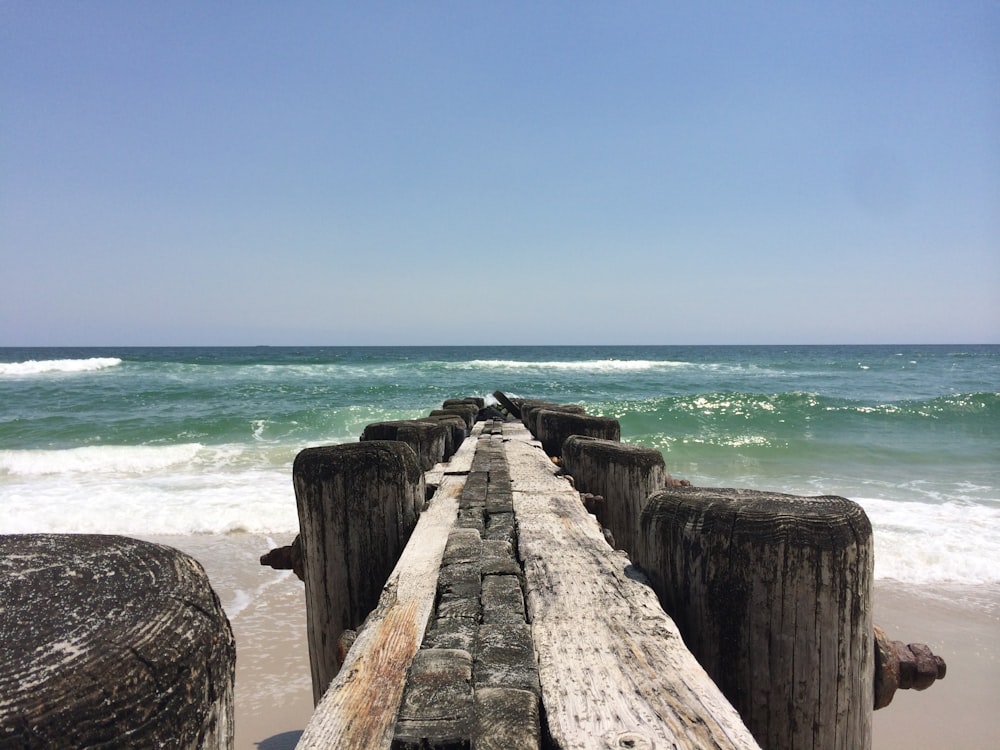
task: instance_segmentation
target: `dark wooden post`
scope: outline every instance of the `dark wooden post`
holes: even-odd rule
[[[115,535],[0,535],[0,748],[146,747],[232,748],[233,740],[233,699],[235,647],[230,625],[200,563],[174,549]]]
[[[521,421],[535,437],[538,437],[538,428],[537,415],[541,410],[546,409],[552,411],[559,411],[581,415],[585,414],[586,410],[583,406],[576,404],[560,404],[552,402],[540,400],[528,400],[523,402],[520,410],[521,416]]]
[[[411,447],[399,441],[372,440],[363,442],[305,449],[297,455],[292,470],[299,518],[307,612],[307,627],[314,698],[317,703],[338,669],[337,642],[345,629],[357,629],[377,604],[383,586],[405,547],[424,502],[424,477]]]
[[[484,408],[485,404],[485,399],[482,397],[464,397],[460,398],[453,398],[447,399],[442,403],[445,408],[455,405],[470,404],[476,406],[477,410]]]
[[[667,612],[675,619],[689,648],[740,713],[761,746],[770,748],[863,749],[871,747],[874,668],[871,604],[873,547],[871,524],[861,507],[849,500],[833,496],[810,498],[749,490],[676,487],[652,494],[642,512],[635,562],[645,569]]]
[[[426,421],[445,425],[449,431],[448,438],[445,446],[444,461],[448,461],[458,449],[464,441],[467,436],[469,431],[463,416],[453,413],[431,415],[424,417],[416,421]]]
[[[535,435],[535,423],[532,417],[533,412],[539,409],[555,407],[560,405],[553,402],[535,399],[526,399],[521,402],[520,407],[520,418],[522,422],[528,429],[531,434]]]
[[[436,416],[444,414],[455,414],[461,416],[466,423],[467,428],[470,430],[477,420],[480,409],[476,404],[466,402],[450,403],[446,402],[440,410],[435,410],[431,411],[431,416]]]
[[[585,435],[615,441],[620,440],[620,425],[616,419],[545,409],[541,409],[533,414],[538,426],[534,432],[548,456],[561,456],[563,442],[571,435]]]
[[[662,454],[655,449],[582,435],[571,435],[564,442],[562,448],[563,468],[573,476],[575,488],[579,491],[601,496],[605,499],[595,514],[602,526],[610,530],[618,548],[634,553],[641,509],[649,495],[664,488],[669,477]]]
[[[443,460],[450,435],[448,427],[430,420],[395,420],[369,424],[365,427],[360,441],[379,440],[397,440],[408,444],[414,451],[419,466],[422,471],[430,470],[437,463]]]

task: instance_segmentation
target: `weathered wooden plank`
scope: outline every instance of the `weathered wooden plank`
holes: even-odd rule
[[[520,420],[521,418],[520,406],[505,395],[503,392],[498,390],[499,391],[494,391],[493,395],[501,406],[511,415],[516,419]]]
[[[609,548],[594,518],[585,511],[578,494],[567,481],[558,477],[545,453],[527,442],[527,431],[517,424],[504,429],[519,533],[518,543],[525,570],[528,609],[549,733],[559,748],[677,747],[690,749],[759,747],[735,711],[684,645],[675,624],[663,611],[641,572],[631,565],[625,555]]]
[[[422,649],[416,654],[412,663],[394,731],[393,750],[419,750],[463,747],[473,731],[474,711],[472,676],[473,655],[463,649]]]
[[[438,486],[444,476],[451,474],[459,475],[468,474],[471,470],[472,461],[474,457],[477,444],[483,430],[483,423],[476,423],[473,427],[468,438],[463,441],[456,452],[447,463],[439,463],[425,473],[425,480],[428,485]]]
[[[343,665],[318,705],[297,746],[298,750],[324,750],[328,748],[390,748],[396,717],[406,682],[406,672],[419,648],[433,608],[440,566],[449,532],[455,522],[464,476],[447,476],[419,520],[407,545],[386,584],[377,607],[369,616],[349,652]]]
[[[534,692],[506,687],[477,687],[475,694],[475,710],[476,726],[474,746],[477,750],[538,750],[541,745],[538,699]]]

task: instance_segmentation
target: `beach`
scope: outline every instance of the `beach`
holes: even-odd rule
[[[873,750],[913,750],[943,748],[962,750],[993,750],[1000,733],[1000,586],[919,587],[882,579],[874,585],[874,621],[896,641],[925,643],[948,664],[947,676],[924,691],[897,691],[892,703],[873,714]],[[184,537],[156,537],[149,540],[177,547],[202,562],[228,614],[237,640],[235,750],[283,750],[294,746],[313,709],[305,624],[304,586],[293,574],[260,566],[257,559],[271,543],[288,544],[293,536],[271,537],[249,533],[216,538],[203,535]]]
[[[555,346],[549,347],[205,347],[0,350],[0,533],[112,533],[159,541],[189,553],[203,564],[235,631],[237,643],[236,747],[275,750],[292,745],[312,710],[302,583],[291,574],[260,567],[259,556],[292,540],[298,527],[291,476],[293,458],[305,447],[356,441],[367,423],[423,416],[449,398],[493,393],[580,404],[590,413],[620,420],[622,440],[660,450],[672,475],[702,487],[745,487],[804,495],[836,494],[859,502],[872,522],[875,542],[875,621],[895,640],[926,643],[949,664],[948,676],[925,692],[902,692],[874,717],[875,748],[994,747],[1000,734],[1000,680],[997,676],[1000,628],[1000,346],[822,346],[786,347]]]

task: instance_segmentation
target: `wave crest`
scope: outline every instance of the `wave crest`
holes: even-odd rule
[[[0,376],[28,376],[55,372],[68,373],[89,372],[116,367],[122,364],[122,359],[114,357],[94,357],[82,359],[32,360],[10,363],[0,363]]]
[[[59,450],[0,450],[0,475],[23,476],[40,476],[72,473],[141,474],[192,462],[203,447],[198,442],[168,446],[89,446]]]
[[[629,372],[690,366],[688,362],[661,360],[627,360],[609,359],[605,360],[549,361],[495,360],[485,360],[479,359],[452,365],[459,369],[522,370],[548,370],[602,372]]]

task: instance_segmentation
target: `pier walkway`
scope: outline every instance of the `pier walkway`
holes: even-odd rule
[[[389,579],[377,608],[367,619],[299,742],[298,748],[360,747],[435,748],[754,748],[758,746],[736,712],[687,649],[644,577],[623,552],[613,550],[576,490],[520,422],[480,421],[452,459],[425,476],[438,486]]]

